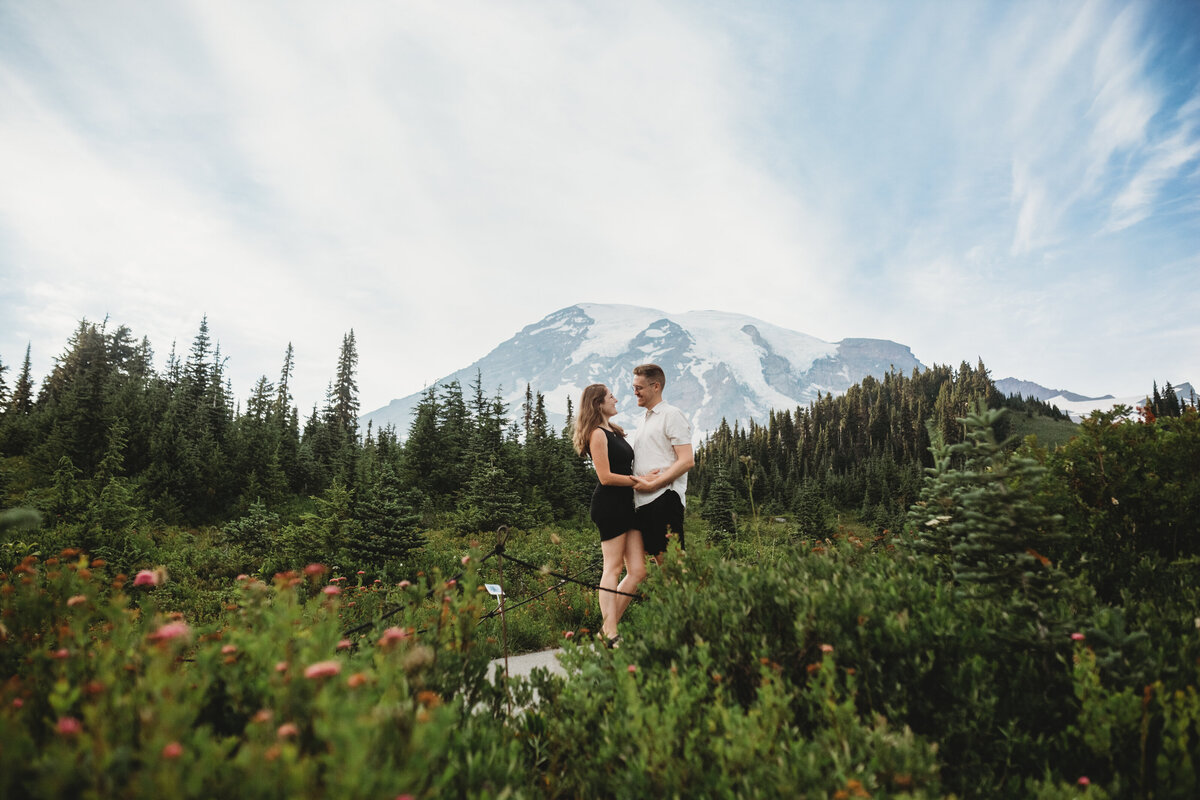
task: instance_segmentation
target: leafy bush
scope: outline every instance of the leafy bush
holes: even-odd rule
[[[492,721],[501,708],[500,695],[485,679],[487,660],[473,645],[472,632],[482,607],[471,573],[453,585],[436,577],[403,590],[410,603],[397,623],[373,639],[343,640],[342,593],[318,588],[321,570],[278,575],[271,585],[243,578],[235,603],[218,623],[194,627],[180,616],[154,610],[160,576],[106,582],[102,566],[68,550],[63,559],[25,560],[0,585],[4,645],[0,662],[0,791],[6,796],[254,797],[423,795],[494,796],[526,783],[515,739],[504,725]],[[141,608],[132,607],[129,590],[143,595]]]

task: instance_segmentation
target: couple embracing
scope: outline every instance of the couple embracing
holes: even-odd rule
[[[590,517],[599,529],[603,556],[603,570],[599,600],[603,622],[603,634],[610,648],[619,643],[617,626],[638,585],[646,577],[646,555],[660,559],[667,546],[668,533],[675,535],[683,547],[683,521],[687,474],[693,465],[690,422],[680,410],[664,401],[665,374],[659,365],[647,364],[634,368],[633,387],[638,406],[646,411],[631,446],[621,427],[611,421],[617,413],[617,400],[609,388],[601,383],[588,386],[582,394],[573,439],[577,452],[591,457],[599,481],[591,500]]]

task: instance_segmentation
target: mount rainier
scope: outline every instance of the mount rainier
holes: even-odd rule
[[[544,395],[547,411],[557,428],[564,423],[568,397],[576,404],[583,388],[592,383],[606,383],[618,398],[618,424],[635,426],[640,414],[631,390],[632,367],[649,361],[661,365],[667,377],[665,398],[690,416],[697,442],[722,421],[765,422],[771,410],[796,409],[826,392],[840,394],[869,375],[880,378],[891,369],[907,374],[924,367],[907,347],[888,340],[853,338],[831,343],[739,314],[716,311],[692,311],[680,314],[626,305],[580,304],[561,309],[525,328],[474,363],[437,381],[442,386],[457,379],[466,394],[479,373],[486,395],[500,393],[509,407],[510,418],[517,418],[527,385]],[[415,393],[361,416],[360,425],[391,426],[404,438],[422,393]]]

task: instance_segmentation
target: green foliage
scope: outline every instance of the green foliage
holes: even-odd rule
[[[266,551],[271,540],[277,533],[280,523],[279,515],[270,511],[259,499],[251,505],[246,515],[224,526],[225,535],[230,541],[246,548],[252,552],[261,553]]]
[[[824,394],[806,408],[772,411],[765,426],[752,422],[746,427],[722,425],[697,450],[696,467],[690,481],[704,502],[720,469],[728,475],[740,474],[741,459],[752,459],[753,481],[735,488],[739,510],[753,505],[767,513],[779,513],[797,506],[802,492],[818,490],[828,505],[841,509],[859,508],[876,523],[877,532],[891,530],[920,489],[922,466],[929,466],[929,429],[951,444],[962,440],[962,428],[957,422],[977,401],[995,407],[1001,400],[982,363],[973,368],[964,362],[957,371],[940,365],[907,377],[891,371],[880,381],[868,376],[840,397]]]
[[[711,531],[720,538],[727,538],[736,534],[736,517],[734,507],[735,496],[733,486],[721,466],[709,489],[703,506],[702,517],[708,524]]]
[[[1085,574],[1104,600],[1119,603],[1124,591],[1139,596],[1165,597],[1187,591],[1196,574],[1182,563],[1200,556],[1200,415],[1191,407],[1180,416],[1135,422],[1126,419],[1129,409],[1120,407],[1110,412],[1095,412],[1079,426],[1079,435],[1046,459],[1053,481],[1050,501],[1064,518],[1066,528],[1072,532],[1074,546],[1068,551],[1067,561]]]
[[[1032,625],[1038,639],[1060,637],[1066,624],[1049,613],[1060,593],[1063,575],[1045,554],[1064,538],[1058,529],[1062,519],[1047,512],[1039,497],[1044,468],[1036,458],[1020,453],[1008,454],[996,437],[995,428],[1007,411],[980,407],[960,420],[966,433],[964,440],[951,446],[941,443],[935,430],[934,465],[919,500],[910,511],[909,520],[917,549],[930,553],[943,574],[974,597],[1004,602],[1016,622]]]
[[[467,533],[479,533],[496,531],[501,525],[525,528],[528,521],[519,495],[513,486],[512,478],[497,464],[480,462],[475,468],[456,516],[456,528]]]
[[[700,450],[693,482],[704,518],[689,521],[689,551],[652,566],[645,599],[629,608],[619,651],[596,647],[588,633],[598,627],[595,591],[554,578],[553,571],[594,583],[599,571],[594,528],[576,524],[595,476],[547,424],[544,398],[530,386],[516,425],[478,375],[466,399],[457,383],[429,389],[403,444],[393,429],[357,431],[354,339],[347,334],[327,401],[301,426],[288,386],[294,366],[289,345],[278,387],[263,378],[237,412],[205,320],[187,356],[155,374],[148,342],[84,321],[34,401],[26,362],[0,417],[1,503],[45,510],[44,524],[17,530],[11,510],[0,518],[0,792],[5,796],[698,796],[1195,797],[1200,736],[1200,582],[1200,420],[1189,405],[1171,406],[1169,386],[1136,423],[1123,411],[1094,415],[1050,453],[1031,437],[1014,450],[1008,433],[1029,434],[1021,408],[1003,416],[983,364],[886,377],[746,428],[722,426]],[[488,658],[565,643],[569,677],[507,682],[518,713],[488,676]],[[478,563],[500,523],[516,528],[507,553],[546,567],[532,570],[498,557]],[[508,609],[502,619],[478,581],[504,582]],[[750,517],[754,535],[721,540],[737,513]],[[89,561],[74,550],[42,562],[40,554],[83,544],[98,558]],[[188,637],[168,640],[163,626],[186,621]],[[914,501],[905,543],[894,535]],[[142,571],[159,585],[131,586]],[[337,675],[306,677],[316,664]]]
[[[450,796],[479,797],[518,793],[528,784],[514,732],[497,720],[503,696],[486,681],[486,661],[469,636],[482,609],[470,574],[455,587],[434,577],[397,594],[411,607],[397,625],[370,638],[342,641],[341,597],[317,593],[321,569],[278,576],[272,584],[243,580],[232,611],[208,626],[155,612],[154,596],[166,587],[107,587],[99,568],[72,553],[40,564],[30,559],[4,579],[0,597],[5,643],[0,656],[0,790],[5,796],[240,797]],[[130,605],[140,594],[141,610]]]

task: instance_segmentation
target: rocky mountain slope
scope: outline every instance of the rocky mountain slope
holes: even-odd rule
[[[793,409],[828,391],[838,395],[868,375],[880,377],[891,369],[905,373],[924,368],[907,346],[886,340],[854,338],[831,343],[743,315],[717,311],[693,311],[674,315],[653,309],[622,305],[580,304],[561,309],[528,326],[477,361],[437,381],[440,386],[457,379],[465,391],[480,373],[486,394],[500,392],[510,407],[510,417],[517,417],[527,384],[545,396],[547,408],[557,426],[564,421],[569,396],[576,404],[583,388],[593,382],[607,383],[618,397],[619,424],[633,424],[639,413],[631,389],[632,367],[651,361],[663,367],[667,377],[666,398],[690,415],[697,440],[725,420],[764,422],[772,409]],[[393,425],[402,437],[406,434],[421,393],[397,399],[360,417],[364,429],[369,419],[377,427]]]

